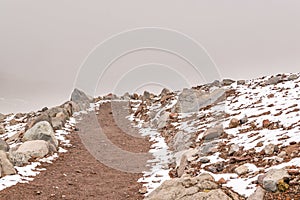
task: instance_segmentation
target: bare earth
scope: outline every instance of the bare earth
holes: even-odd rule
[[[73,146],[69,148],[67,153],[61,154],[59,158],[52,164],[43,163],[42,167],[46,167],[47,171],[42,171],[33,181],[28,184],[18,184],[12,187],[6,189],[0,192],[0,199],[21,199],[25,200],[42,199],[103,199],[111,200],[134,199],[143,199],[143,196],[137,191],[142,187],[141,183],[136,182],[143,174],[125,173],[106,166],[95,159],[85,148],[80,139],[78,132],[74,131],[68,135],[68,139],[70,139]],[[107,103],[102,106],[99,112],[98,119],[104,132],[113,143],[122,149],[133,152],[148,152],[150,145],[149,141],[145,138],[138,138],[127,135],[116,125],[111,112],[111,104]]]

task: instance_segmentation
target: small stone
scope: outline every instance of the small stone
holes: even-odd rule
[[[230,121],[229,126],[229,128],[235,128],[240,125],[240,120],[236,118],[232,118]]]
[[[263,150],[266,155],[272,155],[274,153],[275,149],[275,145],[273,144],[268,144],[268,146],[267,144]]]
[[[263,142],[261,141],[257,143],[256,147],[262,147],[263,146]]]
[[[286,156],[286,152],[285,151],[281,151],[278,155],[278,157],[283,158]]]
[[[142,194],[146,194],[147,192],[147,187],[143,187],[139,189],[139,193]]]
[[[244,124],[248,122],[248,117],[246,115],[241,119],[240,120],[240,124]]]
[[[299,175],[300,174],[299,169],[289,169],[287,170],[290,175]]]
[[[278,163],[283,162],[284,159],[280,157],[276,156],[275,158],[276,162],[280,162]]]
[[[271,122],[267,119],[266,119],[262,121],[264,122],[263,123],[262,127],[264,128],[268,128],[270,126]]]
[[[254,193],[250,195],[248,199],[246,200],[263,200],[266,192],[264,189],[259,186],[258,186]]]
[[[1,123],[0,125],[0,135],[5,133],[6,132],[4,127]]]
[[[243,85],[247,82],[244,80],[238,80],[237,83],[237,85]]]
[[[202,159],[201,157],[199,161],[204,164],[205,163],[209,163],[210,161],[210,159],[206,157],[202,157]]]
[[[179,115],[178,113],[170,113],[169,117],[171,118],[169,119],[177,119]]]
[[[249,169],[247,166],[243,165],[242,165],[238,167],[234,170],[236,174],[237,173],[238,175],[242,175],[248,173]]]
[[[223,126],[221,125],[217,125],[217,126],[210,128],[209,128],[204,132],[203,137],[205,140],[209,140],[220,137],[224,131],[223,130]]]
[[[236,152],[239,151],[239,145],[235,144],[232,144],[230,147],[229,152],[228,150],[228,155],[232,155]]]
[[[223,178],[222,178],[218,180],[218,183],[221,184],[226,184],[228,182]]]

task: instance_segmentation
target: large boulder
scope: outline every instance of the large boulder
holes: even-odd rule
[[[50,123],[46,121],[41,121],[36,124],[31,128],[26,131],[22,139],[23,143],[25,141],[38,140],[42,140],[47,141],[54,145],[56,147],[58,147],[58,141],[55,136],[55,134],[52,127]]]
[[[26,125],[25,130],[27,130],[31,128],[36,124],[42,121],[46,121],[50,123],[51,125],[51,118],[47,112],[44,112],[42,113],[38,116],[37,117],[33,117],[28,121]]]
[[[76,103],[78,106],[80,110],[85,110],[89,108],[90,106],[91,101],[92,103],[92,99],[82,91],[76,88],[75,88],[71,95],[71,101]]]
[[[20,145],[16,152],[19,153],[27,155],[32,158],[42,158],[46,156],[49,152],[49,143],[43,140],[35,140],[31,141],[27,141]]]
[[[4,151],[0,150],[0,159],[1,173],[1,177],[8,175],[11,175],[16,174],[16,170],[15,170],[13,165],[8,158],[6,153]]]
[[[267,191],[276,192],[278,188],[277,189],[278,183],[279,181],[285,178],[289,178],[290,176],[287,171],[287,170],[283,168],[281,169],[272,169],[268,171],[263,179],[263,186]]]
[[[212,176],[206,173],[203,173],[196,177],[188,177],[176,178],[166,181],[144,199],[149,200],[180,200],[185,199],[183,200],[208,199],[219,199],[230,200],[231,198],[226,195],[222,190],[218,189],[218,184],[214,180]]]
[[[209,93],[204,91],[193,89],[184,89],[180,95],[179,95],[177,104],[175,106],[175,111],[178,112],[185,113],[196,112],[200,109],[214,103],[222,98],[225,94],[225,90],[221,89],[217,89]]]

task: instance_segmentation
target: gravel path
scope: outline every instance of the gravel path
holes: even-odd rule
[[[63,154],[52,164],[43,164],[42,167],[46,167],[47,171],[42,171],[33,181],[28,184],[18,184],[12,187],[6,189],[0,192],[0,199],[22,199],[26,200],[41,199],[106,199],[112,200],[131,199],[143,199],[143,196],[138,192],[142,185],[141,183],[137,183],[137,180],[143,175],[139,173],[130,173],[124,172],[108,167],[95,159],[84,146],[79,135],[84,135],[80,126],[90,126],[84,119],[79,126],[79,131],[70,133],[67,138],[71,140],[72,147],[68,148],[68,152]],[[112,107],[110,102],[102,105],[97,116],[103,131],[111,142],[120,148],[132,152],[149,152],[150,144],[147,138],[138,138],[124,133],[116,123],[112,114]],[[124,119],[125,112],[124,103],[120,103],[118,111],[118,119]],[[123,120],[122,121],[129,129],[129,121]]]

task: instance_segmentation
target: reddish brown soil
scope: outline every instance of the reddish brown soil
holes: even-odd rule
[[[102,200],[143,199],[143,196],[138,192],[142,185],[136,181],[143,175],[138,174],[122,172],[106,166],[95,159],[86,149],[82,143],[78,133],[75,131],[67,136],[71,141],[72,147],[68,148],[68,152],[63,154],[52,164],[43,164],[42,166],[48,169],[40,173],[33,181],[28,184],[18,184],[12,187],[6,189],[0,192],[0,199],[20,199],[24,200],[43,199],[93,199]],[[150,144],[146,138],[138,138],[130,136],[124,133],[116,124],[111,113],[111,108],[110,104],[106,104],[101,107],[98,117],[98,119],[104,132],[113,143],[128,151],[137,152],[148,152]]]

